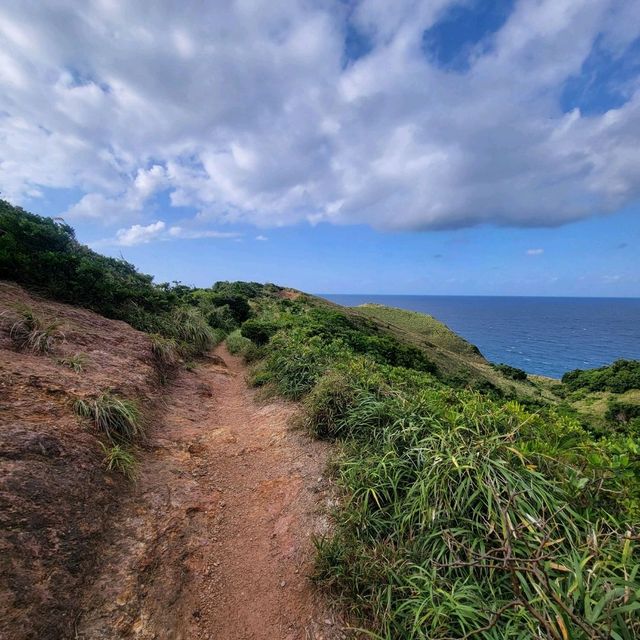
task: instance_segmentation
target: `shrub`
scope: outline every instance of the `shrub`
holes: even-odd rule
[[[47,320],[33,311],[30,307],[18,307],[19,318],[10,326],[10,335],[17,348],[30,351],[37,354],[43,354],[51,352],[57,343],[64,340],[64,335],[61,330],[61,322],[56,319],[52,320]]]
[[[299,399],[312,388],[320,377],[331,367],[348,358],[349,353],[340,341],[326,343],[319,336],[307,337],[303,331],[280,332],[273,337],[270,343],[264,366],[269,371],[281,394],[292,399]]]
[[[272,335],[274,335],[278,329],[278,327],[275,323],[256,319],[249,319],[241,326],[241,334],[259,346],[266,345],[270,339]]]
[[[521,381],[525,381],[528,379],[527,374],[524,370],[502,363],[500,364],[492,364],[493,369],[501,373],[506,377],[514,380]]]
[[[612,365],[590,370],[575,370],[565,373],[562,378],[562,382],[568,386],[573,392],[582,388],[592,391],[609,391],[615,393],[623,393],[632,389],[640,389],[640,361],[634,360],[617,360]]]
[[[4,232],[0,237],[0,278],[14,280],[25,285],[35,287],[53,298],[92,309],[106,316],[127,321],[137,328],[145,330],[151,316],[169,311],[176,304],[177,296],[173,289],[167,285],[154,285],[151,276],[140,273],[126,261],[103,256],[78,243],[72,228],[48,218],[29,213],[0,199],[0,228]]]
[[[114,471],[120,473],[130,480],[135,480],[137,476],[137,462],[135,457],[131,450],[117,444],[113,444],[109,446],[100,443],[104,453],[103,461],[108,471]]]
[[[253,363],[261,359],[264,354],[264,350],[260,347],[256,346],[252,341],[243,351],[242,355],[246,363]]]
[[[636,418],[640,418],[640,404],[610,399],[608,405],[605,417],[608,420],[619,423],[627,423]]]
[[[371,427],[371,418],[379,404],[380,396],[389,392],[374,364],[366,358],[359,358],[329,371],[320,378],[305,400],[304,425],[315,437],[333,439],[339,437],[347,437]]]
[[[88,361],[88,359],[86,355],[82,353],[79,353],[72,356],[63,357],[58,359],[58,363],[71,369],[77,373],[82,372]]]
[[[75,400],[74,409],[79,416],[90,419],[96,429],[107,437],[110,443],[114,445],[126,445],[144,436],[144,427],[141,413],[139,407],[134,401],[118,397],[109,393],[104,393],[95,398]]]
[[[249,379],[249,385],[256,387],[261,387],[270,384],[272,381],[272,374],[268,370],[264,370],[262,367],[258,366],[253,369],[250,374]]]
[[[253,346],[250,340],[241,335],[240,330],[236,330],[227,336],[225,341],[229,352],[233,355],[244,355],[245,352]]]
[[[237,327],[237,323],[229,305],[226,304],[221,306],[211,306],[207,309],[204,305],[201,309],[206,318],[208,323],[212,328],[221,330],[226,333],[232,331]]]

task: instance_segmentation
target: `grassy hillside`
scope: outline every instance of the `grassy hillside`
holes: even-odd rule
[[[369,318],[402,341],[418,346],[427,352],[442,373],[453,385],[470,385],[478,388],[495,389],[504,394],[526,401],[553,401],[554,397],[546,388],[521,380],[517,380],[505,375],[483,357],[478,348],[451,331],[446,325],[429,315],[377,304],[367,304],[349,309],[350,313]]]
[[[403,334],[410,338],[416,343],[421,341],[426,346],[441,349],[447,352],[463,356],[471,360],[486,363],[478,348],[457,335],[441,322],[426,314],[369,303],[354,308],[355,312],[377,320],[384,324],[394,333]]]

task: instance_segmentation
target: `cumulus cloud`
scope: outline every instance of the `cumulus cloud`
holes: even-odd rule
[[[544,249],[540,248],[531,248],[526,251],[526,254],[530,256],[536,256],[541,255],[544,253]]]
[[[626,80],[623,102],[599,114],[561,108],[565,84],[579,75],[596,45],[615,61],[640,34],[640,4],[634,0],[520,0],[500,30],[472,50],[464,71],[440,68],[423,48],[423,34],[461,0],[360,0],[350,8],[341,0],[262,2],[183,2],[179,13],[169,0],[148,7],[142,3],[9,0],[0,7],[0,190],[16,201],[40,195],[46,188],[80,188],[85,195],[63,215],[69,218],[91,217],[109,224],[137,223],[123,231],[122,239],[157,238],[172,232],[147,225],[149,204],[158,193],[167,192],[172,206],[196,208],[199,221],[251,223],[263,227],[309,222],[364,223],[387,229],[439,229],[490,223],[519,226],[554,225],[614,210],[640,197],[640,95],[637,76]],[[347,31],[355,29],[368,44],[366,53],[353,60],[345,56]]]

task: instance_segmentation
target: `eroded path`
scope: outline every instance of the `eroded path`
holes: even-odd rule
[[[328,448],[288,426],[296,407],[278,400],[262,403],[256,401],[255,392],[246,386],[244,365],[222,347],[216,352],[225,364],[212,357],[191,373],[184,372],[167,396],[167,410],[158,426],[152,429],[149,450],[144,455],[140,477],[111,532],[111,540],[103,552],[99,576],[90,583],[77,624],[77,638],[92,639],[103,638],[247,640],[288,640],[341,637],[330,613],[326,611],[308,579],[313,558],[312,535],[322,530],[326,486],[323,475]]]

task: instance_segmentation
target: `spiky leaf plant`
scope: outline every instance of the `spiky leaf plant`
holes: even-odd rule
[[[120,473],[133,482],[137,477],[137,460],[131,450],[121,445],[115,444],[108,446],[103,443],[100,443],[104,453],[103,461],[108,471],[112,471]]]
[[[89,419],[100,433],[104,434],[112,444],[126,445],[144,436],[144,425],[141,412],[136,402],[116,396],[106,392],[94,398],[77,399],[74,404],[74,409],[79,416]]]
[[[18,348],[22,350],[27,350],[37,354],[51,353],[57,343],[64,340],[64,334],[61,330],[62,323],[58,319],[49,320],[41,316],[28,306],[22,306],[17,309],[18,317],[10,327],[10,336]]]

